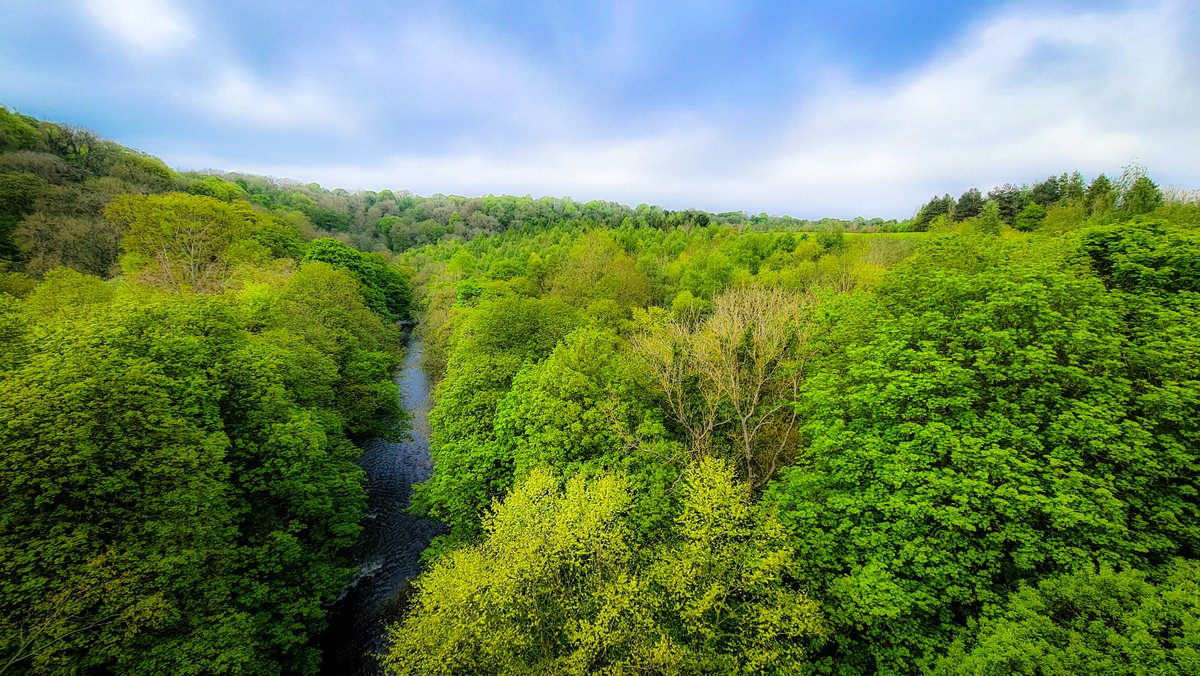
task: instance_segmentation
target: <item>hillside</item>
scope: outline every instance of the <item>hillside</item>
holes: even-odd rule
[[[176,172],[155,158],[81,130],[0,110],[0,482],[9,489],[0,512],[0,670],[18,673],[317,673],[328,609],[357,569],[349,554],[367,517],[360,448],[369,438],[400,439],[407,423],[392,378],[404,352],[399,324],[416,321],[434,391],[428,418],[433,475],[414,489],[412,511],[448,526],[423,556],[424,569],[396,599],[383,668],[397,674],[634,673],[1193,673],[1198,663],[1200,592],[1200,204],[1164,191],[1137,165],[1113,179],[1072,174],[933,198],[906,220],[819,220],[509,196],[464,197],[341,190],[240,174]]]

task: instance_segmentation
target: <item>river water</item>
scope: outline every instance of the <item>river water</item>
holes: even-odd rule
[[[438,522],[404,513],[411,497],[413,484],[428,479],[432,471],[428,439],[429,382],[420,366],[423,350],[421,339],[410,331],[407,338],[407,350],[401,369],[394,379],[399,387],[401,404],[412,415],[410,439],[397,443],[376,439],[365,443],[359,464],[367,474],[368,505],[363,532],[353,552],[353,560],[359,564],[359,571],[330,610],[329,627],[319,640],[324,654],[321,673],[332,675],[370,675],[382,673],[373,655],[385,649],[385,624],[398,619],[400,601],[409,581],[419,573],[419,556],[434,537],[445,530]]]

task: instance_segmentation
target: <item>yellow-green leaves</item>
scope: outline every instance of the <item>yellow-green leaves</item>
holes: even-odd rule
[[[670,535],[658,544],[639,550],[631,539],[624,515],[632,503],[625,481],[606,475],[589,481],[578,475],[562,486],[549,472],[535,468],[484,521],[485,539],[441,558],[416,583],[417,591],[409,616],[393,629],[385,665],[400,674],[559,674],[624,673],[649,670],[653,673],[793,673],[824,632],[819,608],[797,587],[787,535],[776,518],[751,504],[749,492],[723,463],[709,458],[690,469],[682,513]]]

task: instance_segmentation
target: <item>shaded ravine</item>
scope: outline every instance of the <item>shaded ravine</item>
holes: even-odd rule
[[[399,387],[401,404],[411,415],[410,439],[397,443],[376,439],[365,443],[359,464],[367,474],[368,503],[363,532],[353,551],[353,559],[360,569],[330,609],[329,626],[319,640],[323,653],[321,674],[382,674],[373,655],[385,648],[385,625],[395,619],[400,594],[419,571],[419,555],[444,528],[438,522],[404,513],[410,501],[413,484],[428,479],[432,471],[428,439],[429,386],[427,376],[420,366],[423,350],[422,340],[410,330],[406,342],[407,351],[401,368],[394,380]]]

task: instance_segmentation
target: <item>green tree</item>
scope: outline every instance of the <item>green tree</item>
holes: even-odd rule
[[[523,365],[544,359],[564,336],[576,327],[578,320],[575,310],[556,298],[536,299],[509,296],[483,299],[457,324],[456,338],[445,375],[435,391],[435,404],[429,415],[432,431],[430,442],[435,468],[432,478],[414,487],[413,509],[434,516],[451,526],[450,538],[442,542],[446,546],[473,539],[479,534],[479,519],[488,506],[509,488],[514,473],[510,439],[500,439],[495,429],[496,411]]]
[[[985,603],[998,602],[1012,585],[1050,571],[1075,569],[1094,560],[1142,561],[1176,553],[1192,541],[1187,463],[1192,455],[1176,444],[1156,446],[1127,373],[1120,308],[1067,242],[1044,242],[1028,245],[950,238],[937,241],[894,271],[875,298],[849,298],[829,310],[837,326],[799,401],[808,441],[797,464],[783,471],[767,493],[797,534],[796,547],[835,628],[831,669],[911,672],[928,659]]]
[[[1120,212],[1123,218],[1129,218],[1139,215],[1151,213],[1163,204],[1163,196],[1161,191],[1155,183],[1147,176],[1142,175],[1137,177],[1125,192],[1120,196]]]
[[[1116,204],[1116,190],[1111,180],[1105,174],[1100,174],[1092,181],[1087,190],[1085,201],[1087,209],[1089,215],[1097,215],[1106,213],[1114,209]]]
[[[1016,229],[1024,232],[1028,232],[1040,228],[1046,217],[1046,208],[1039,203],[1034,201],[1026,205],[1016,217],[1015,222]]]
[[[411,318],[412,291],[407,278],[396,267],[375,259],[337,240],[330,238],[322,238],[311,241],[306,247],[303,261],[322,261],[331,265],[348,270],[362,284],[362,293],[371,308],[389,320],[393,321]]]
[[[1194,629],[1200,622],[1200,570],[1196,561],[1178,560],[1166,569],[1165,579],[1156,585],[1146,574],[1135,570],[1115,571],[1109,567],[1047,578],[1035,586],[1023,586],[997,613],[982,620],[972,641],[956,640],[935,671],[941,674],[988,674],[1069,675],[1089,673],[1172,674],[1195,673],[1200,667],[1200,636]]]
[[[254,222],[253,212],[248,207],[238,208],[204,196],[177,194],[141,197],[125,196],[117,198],[105,209],[105,217],[109,224],[126,233],[121,243],[127,254],[122,266],[149,283],[167,288],[205,292],[223,288],[236,258],[236,245],[249,235]]]
[[[976,221],[978,227],[981,232],[991,235],[999,235],[1003,224],[998,203],[994,201],[987,201]]]
[[[710,459],[690,469],[684,504],[668,542],[645,555],[651,566],[643,566],[622,515],[632,502],[625,482],[610,476],[568,479],[565,488],[546,470],[536,469],[484,520],[485,539],[440,558],[416,583],[417,592],[406,619],[391,628],[384,666],[401,674],[626,673],[635,669],[664,673],[791,673],[806,661],[809,647],[823,636],[819,607],[791,585],[792,555],[781,523],[751,504],[748,488],[733,481],[730,469]]]
[[[728,459],[739,469],[740,476],[756,488],[766,483],[781,464],[786,463],[795,447],[800,420],[792,404],[806,375],[806,364],[810,357],[811,326],[807,320],[813,299],[779,289],[752,287],[729,290],[715,298],[713,312],[701,322],[649,318],[651,323],[633,344],[648,368],[672,418],[685,435],[691,455],[715,454]]]
[[[252,658],[239,647],[237,635],[247,630],[250,618],[235,611],[231,514],[224,485],[230,469],[221,461],[229,445],[223,433],[204,429],[187,410],[196,402],[185,382],[171,377],[149,358],[112,353],[94,336],[36,356],[0,381],[0,449],[0,478],[8,488],[0,522],[0,629],[6,662],[47,672],[110,666],[137,673],[198,673],[235,668]]]
[[[1014,225],[1017,216],[1030,200],[1028,189],[1010,184],[1005,185],[994,188],[987,194],[987,199],[998,204],[1001,219],[1008,225]]]
[[[953,210],[953,216],[955,221],[961,221],[978,216],[984,209],[985,201],[979,190],[975,188],[971,188],[963,193],[959,198]]]

